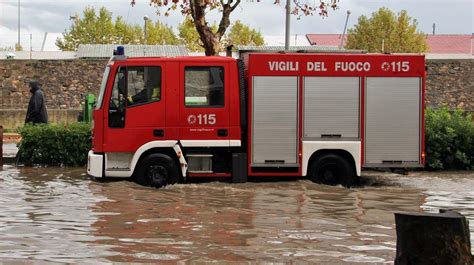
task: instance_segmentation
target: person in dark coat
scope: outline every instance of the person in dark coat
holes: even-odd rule
[[[26,116],[25,123],[31,123],[35,124],[40,123],[48,123],[48,118],[47,111],[43,94],[41,90],[39,82],[35,81],[30,81],[29,83],[30,87],[30,91],[32,95],[30,99]]]

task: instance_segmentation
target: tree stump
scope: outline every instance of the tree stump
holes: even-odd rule
[[[3,167],[3,127],[4,126],[0,125],[0,143],[1,141],[0,150],[1,155],[0,158],[0,167]]]
[[[424,264],[437,265],[451,264],[455,265],[474,264],[474,259],[471,252],[470,236],[468,222],[464,216],[457,212],[440,210],[440,214],[418,213],[395,213],[395,217],[397,237],[397,243],[395,265],[420,265]]]

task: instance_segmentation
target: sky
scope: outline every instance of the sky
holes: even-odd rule
[[[386,7],[396,12],[407,10],[410,16],[417,19],[419,28],[423,32],[432,34],[432,24],[436,22],[436,34],[472,34],[474,27],[474,11],[473,0],[340,0],[340,9],[329,13],[329,17],[323,18],[317,15],[299,18],[292,16],[291,27],[291,34],[303,35],[313,33],[341,33],[344,27],[347,11],[351,11],[348,24],[349,29],[357,22],[357,18],[362,15],[370,16],[371,13],[382,7]],[[149,5],[149,0],[136,0],[137,4],[133,7],[130,6],[130,0],[20,0],[21,25],[20,29],[22,46],[28,50],[30,46],[30,34],[32,34],[32,50],[40,50],[45,32],[48,32],[47,44],[44,50],[56,50],[54,40],[71,25],[70,15],[81,14],[84,8],[90,6],[98,8],[104,6],[112,12],[114,17],[121,16],[130,23],[143,25],[143,17],[146,15],[154,20],[159,20],[175,27],[184,19],[178,11],[168,17],[156,15],[156,8]],[[240,20],[244,23],[258,30],[265,36],[284,35],[285,19],[284,4],[274,5],[274,0],[242,0],[241,5],[231,14],[231,20]],[[17,40],[18,6],[19,0],[0,0],[0,47],[13,47]],[[212,13],[209,21],[218,21],[218,14]],[[303,0],[312,3],[320,0]]]

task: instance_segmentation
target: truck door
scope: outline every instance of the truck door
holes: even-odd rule
[[[105,124],[104,145],[106,152],[133,152],[144,143],[155,140],[162,140],[166,139],[165,116],[165,98],[164,80],[162,75],[164,64],[154,64],[145,66],[141,65],[132,65],[122,66],[117,69],[114,77],[114,81],[107,105],[105,106],[108,110]]]
[[[192,147],[192,146],[219,147],[229,146],[229,119],[230,115],[229,98],[229,76],[227,64],[218,64],[208,65],[200,64],[182,63],[180,69],[181,88],[180,93],[180,137],[182,145]]]

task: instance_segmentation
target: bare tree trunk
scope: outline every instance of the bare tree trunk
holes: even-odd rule
[[[0,125],[0,153],[1,154],[0,159],[0,169],[3,165],[3,127],[4,126]]]
[[[240,0],[235,1],[235,4],[231,5],[234,1],[230,0],[225,3],[221,0],[222,10],[222,16],[217,32],[212,32],[212,30],[209,26],[205,18],[205,10],[207,5],[205,0],[193,0],[190,5],[191,11],[191,15],[193,19],[196,29],[204,46],[206,56],[218,56],[220,49],[220,42],[230,24],[230,15],[235,8],[240,4]]]

